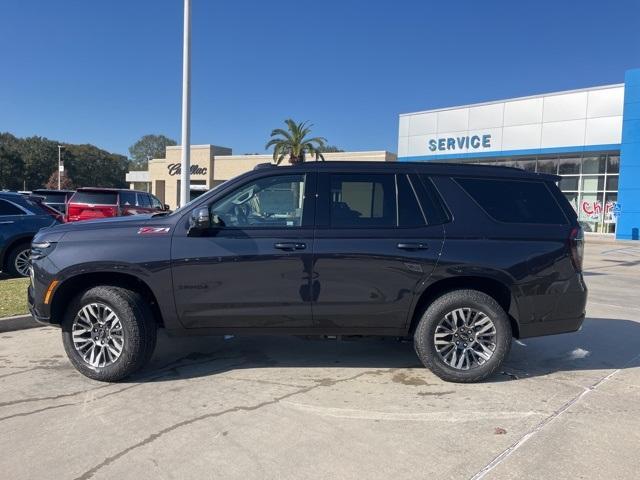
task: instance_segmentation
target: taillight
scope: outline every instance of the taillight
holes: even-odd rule
[[[568,241],[571,254],[571,258],[576,271],[580,272],[582,271],[584,254],[584,236],[583,229],[579,226],[573,228],[570,233]]]

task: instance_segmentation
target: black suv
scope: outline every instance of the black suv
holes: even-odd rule
[[[269,334],[413,336],[419,359],[438,376],[449,381],[474,382],[495,373],[507,356],[512,339],[576,331],[583,323],[587,293],[581,270],[583,252],[582,233],[573,209],[556,186],[559,177],[502,167],[429,163],[315,162],[289,167],[261,166],[225,183],[174,212],[65,224],[41,231],[32,242],[33,283],[28,292],[31,311],[38,321],[61,326],[64,345],[72,364],[87,377],[108,381],[120,380],[145,364],[154,350],[158,326],[173,334]]]

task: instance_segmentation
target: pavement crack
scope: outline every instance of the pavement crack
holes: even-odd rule
[[[238,412],[248,412],[257,410],[267,406],[273,405],[297,395],[307,393],[315,389],[333,385],[354,380],[365,375],[374,374],[380,372],[385,372],[391,370],[377,370],[375,371],[366,371],[343,379],[327,381],[299,389],[294,391],[254,405],[242,406],[238,406],[215,412],[204,414],[173,424],[150,435],[138,442],[106,458],[102,462],[81,474],[74,480],[87,480],[91,478],[101,469],[113,463],[134,450],[146,446],[161,437],[180,428],[190,425],[203,420],[219,417],[228,414]]]

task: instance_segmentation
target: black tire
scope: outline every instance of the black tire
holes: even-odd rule
[[[28,256],[30,253],[30,243],[26,242],[17,245],[13,247],[10,251],[7,256],[6,263],[6,273],[13,277],[28,277],[28,273],[24,274],[19,271],[16,265],[16,260],[21,253],[26,252]]]
[[[502,365],[511,347],[512,335],[511,325],[507,314],[494,298],[484,293],[473,290],[455,290],[442,295],[429,305],[423,313],[414,335],[414,344],[416,352],[422,363],[441,379],[449,382],[464,383],[471,383],[483,380],[495,373]],[[472,308],[480,311],[489,316],[495,327],[496,332],[495,341],[495,349],[490,358],[481,365],[476,365],[466,370],[456,368],[447,364],[436,349],[434,336],[438,325],[445,315],[459,308]]]
[[[71,302],[65,313],[62,324],[62,337],[65,350],[70,361],[79,372],[91,379],[108,382],[116,382],[127,377],[141,368],[148,362],[155,348],[157,333],[157,327],[154,321],[152,313],[146,301],[137,293],[123,288],[111,286],[98,286],[87,290],[75,297]],[[111,364],[101,367],[91,366],[75,348],[72,336],[72,329],[74,320],[82,308],[92,302],[106,305],[117,315],[122,325],[123,337],[123,347],[119,357]]]

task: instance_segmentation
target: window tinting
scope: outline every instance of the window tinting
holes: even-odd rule
[[[100,205],[117,205],[117,192],[103,192],[83,191],[79,191],[74,194],[71,200],[74,203],[80,203]]]
[[[561,209],[548,188],[543,182],[469,178],[457,178],[456,180],[479,205],[492,217],[498,221],[510,223],[560,224],[566,224],[567,220]]]
[[[396,205],[394,175],[390,174],[330,174],[330,226],[335,227],[396,227]]]
[[[138,206],[146,208],[150,208],[151,207],[151,203],[149,197],[146,193],[137,193],[138,202]]]
[[[279,175],[259,179],[241,187],[222,199],[216,202],[210,207],[212,216],[217,218],[217,220],[222,227],[278,228],[283,227],[298,227],[302,225],[305,179],[305,175]]]
[[[162,209],[163,207],[163,205],[158,198],[152,195],[150,195],[151,203],[152,201],[152,206],[153,208]]]
[[[400,173],[397,177],[398,201],[398,223],[400,227],[413,227],[424,226],[426,223],[413,189],[406,175]]]
[[[26,213],[16,206],[4,200],[0,199],[0,216],[7,215],[23,215]]]
[[[132,191],[121,191],[119,197],[119,201],[121,206],[135,206],[136,204],[136,193]]]

